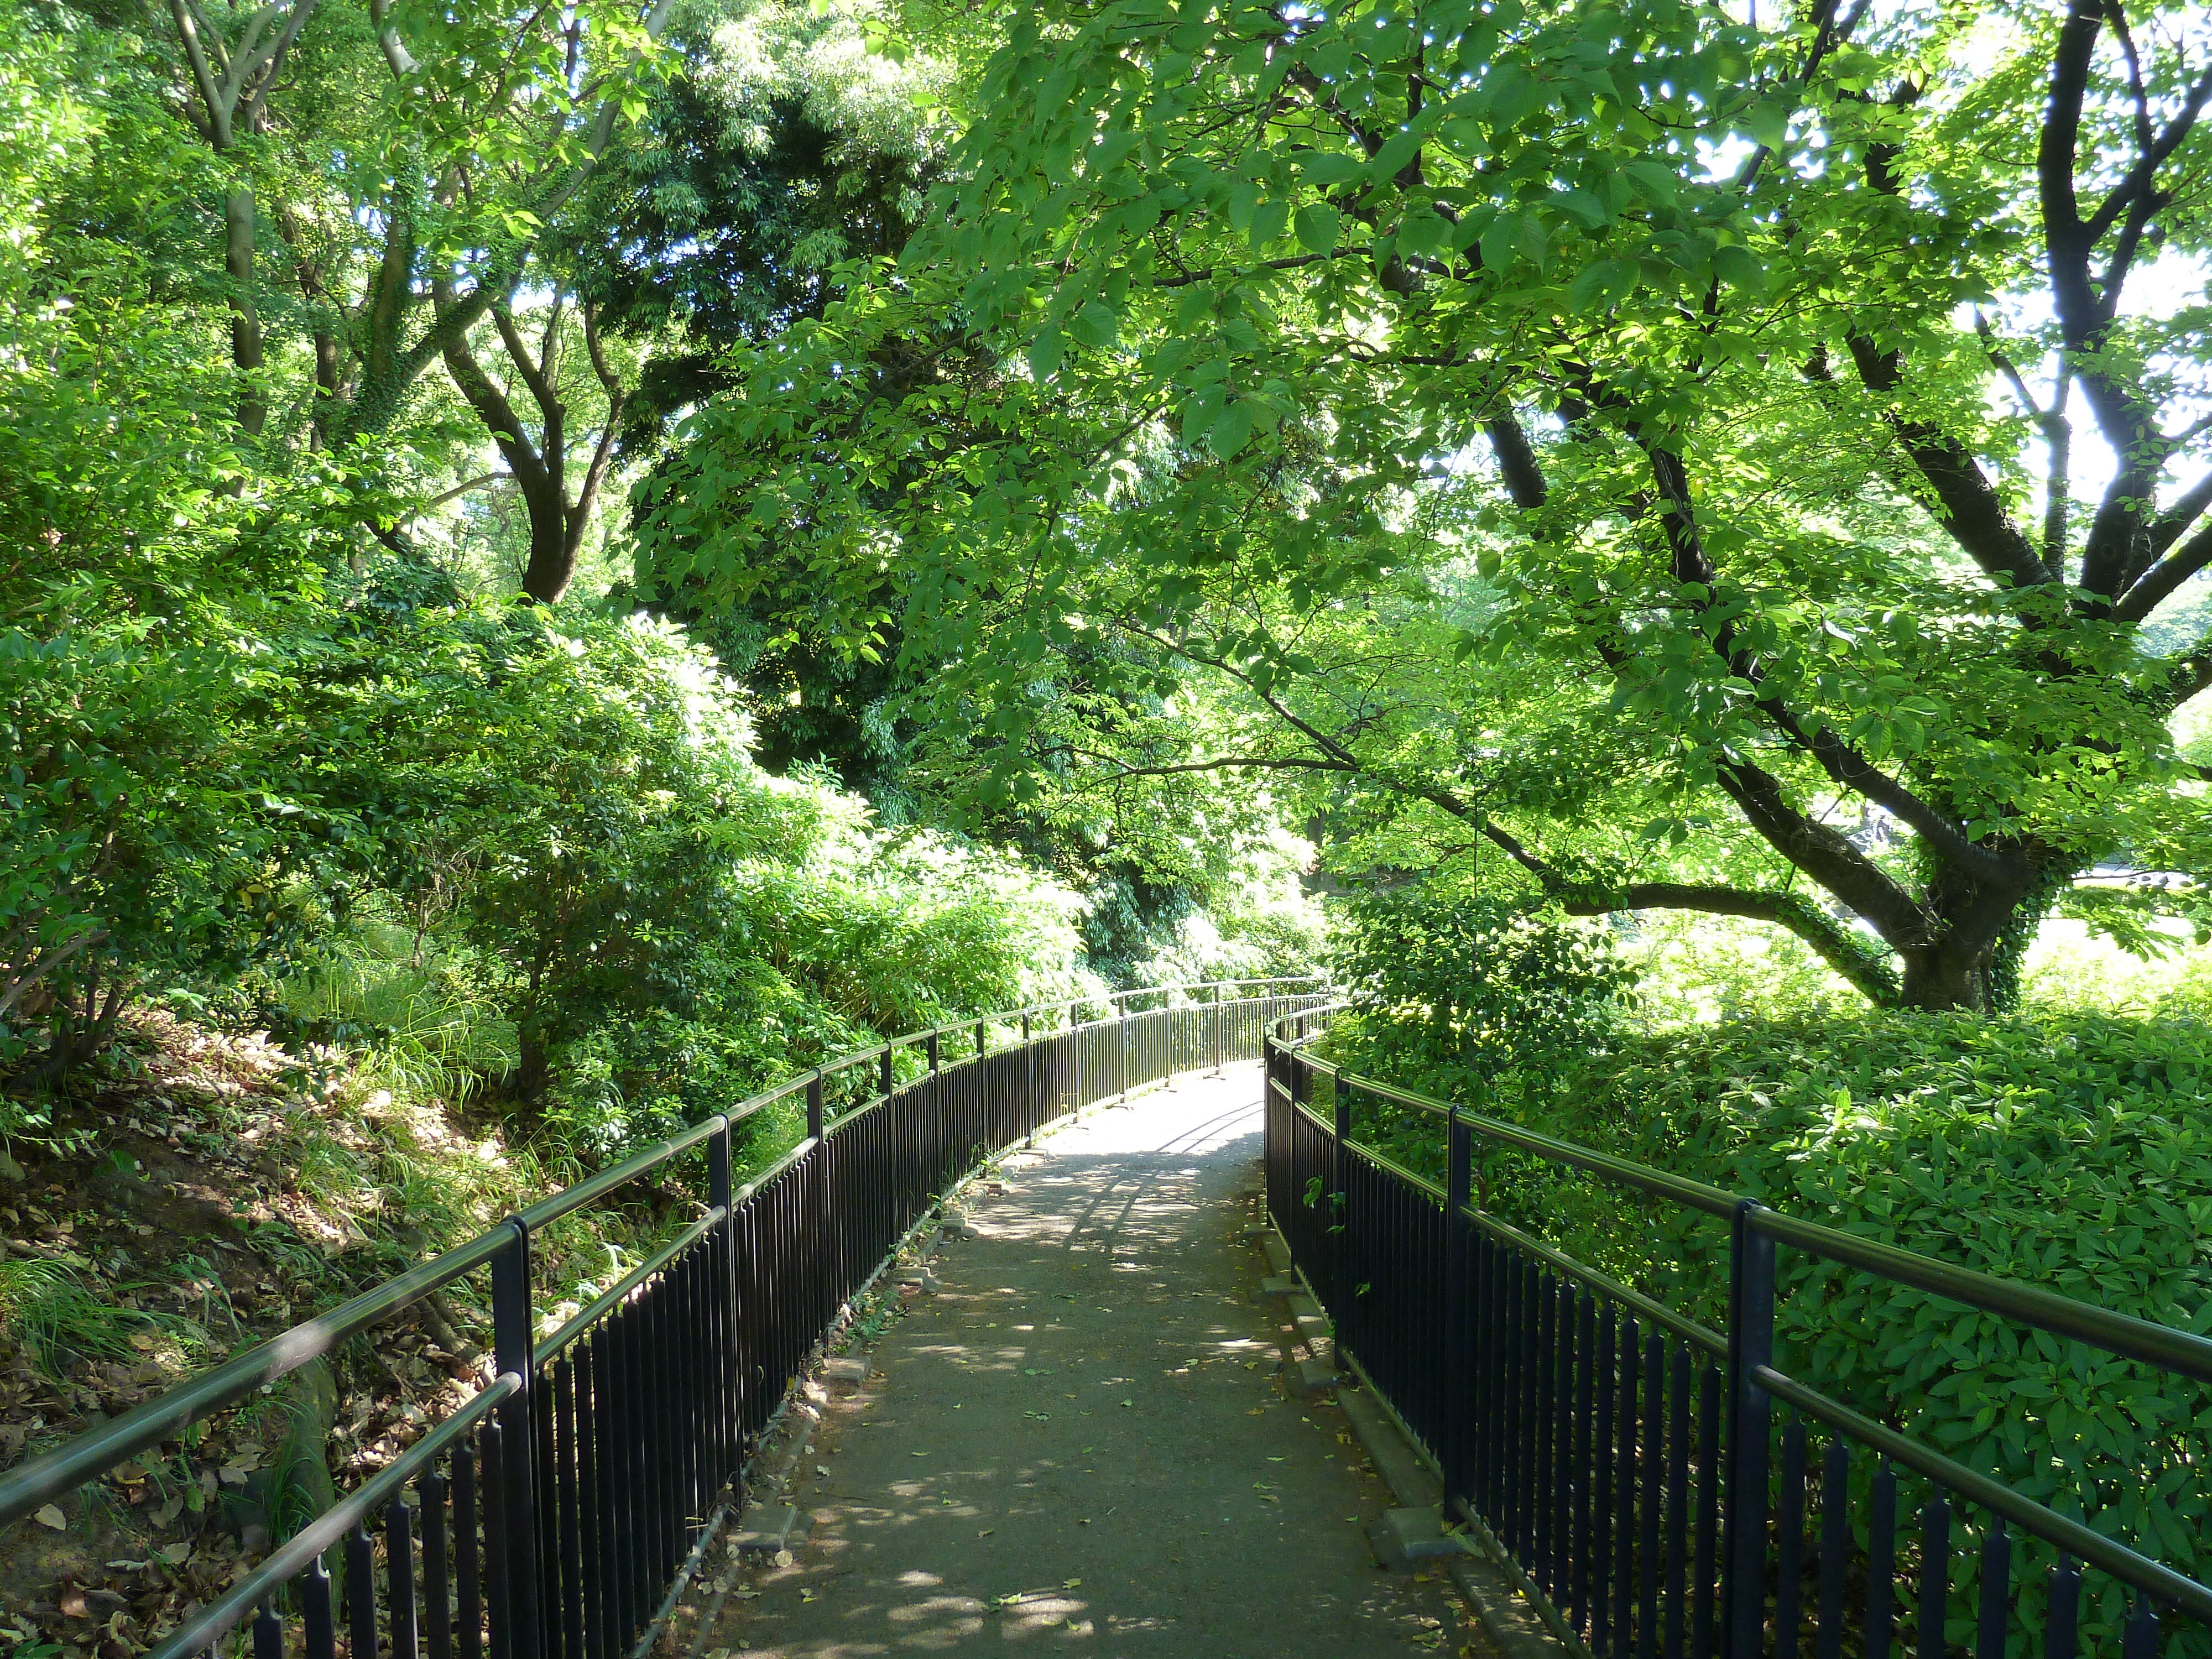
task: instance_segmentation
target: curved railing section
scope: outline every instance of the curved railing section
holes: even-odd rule
[[[1715,1187],[1535,1133],[1350,1072],[1309,1051],[1332,1011],[1318,1007],[1286,1022],[1267,1041],[1266,1163],[1267,1204],[1299,1273],[1331,1317],[1339,1356],[1363,1372],[1441,1468],[1451,1510],[1570,1646],[1597,1659],[1887,1658],[1906,1638],[1918,1659],[2075,1659],[2081,1652],[2154,1659],[2166,1634],[2179,1654],[2205,1653],[2212,1589],[2104,1528],[2080,1435],[2061,1430],[2034,1453],[2046,1501],[1860,1412],[1775,1365],[1776,1251],[1795,1249],[1882,1285],[1915,1288],[2002,1320],[2023,1346],[2044,1332],[2154,1368],[2160,1410],[2177,1425],[2205,1422],[2212,1340],[1791,1217]],[[1717,1333],[1512,1226],[1474,1201],[1477,1147],[1486,1145],[1534,1157],[1729,1228],[1729,1330]],[[1442,1188],[1398,1164],[1353,1133],[1358,1102],[1380,1101],[1436,1119],[1449,1172]],[[2039,1541],[2033,1574],[2015,1565],[2014,1534]]]
[[[57,1501],[450,1285],[487,1274],[492,1316],[493,1379],[450,1417],[293,1535],[155,1647],[155,1659],[206,1656],[247,1632],[255,1659],[335,1659],[341,1631],[356,1659],[619,1659],[649,1642],[670,1597],[734,1502],[748,1455],[814,1347],[944,1192],[975,1165],[1066,1114],[1185,1071],[1256,1057],[1273,1023],[1322,1003],[1315,975],[1146,989],[1042,1006],[910,1034],[812,1069],[520,1212],[483,1235],[253,1349],[0,1478],[0,1528]],[[538,1339],[532,1241],[561,1217],[610,1199],[684,1158],[705,1161],[705,1212],[556,1331]],[[806,1136],[749,1184],[732,1185],[732,1130],[759,1111],[803,1097]]]

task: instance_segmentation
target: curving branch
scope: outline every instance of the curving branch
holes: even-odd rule
[[[1802,895],[1784,890],[1735,888],[1717,884],[1632,882],[1612,886],[1576,880],[1530,852],[1518,838],[1486,818],[1480,826],[1482,835],[1534,878],[1546,896],[1570,915],[1592,916],[1646,909],[1677,909],[1758,920],[1782,927],[1808,944],[1837,973],[1878,1006],[1893,1006],[1900,1000],[1901,980],[1884,955]]]

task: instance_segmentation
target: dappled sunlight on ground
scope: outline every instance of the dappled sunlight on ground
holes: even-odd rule
[[[980,1236],[939,1252],[939,1293],[919,1300],[872,1349],[871,1381],[854,1397],[836,1399],[799,1462],[793,1501],[815,1521],[791,1565],[762,1571],[730,1595],[699,1650],[823,1659],[882,1654],[1019,1650],[1266,1659],[1424,1650],[1456,1654],[1468,1636],[1444,1583],[1386,1576],[1371,1561],[1363,1528],[1389,1500],[1343,1433],[1335,1408],[1294,1401],[1280,1383],[1281,1335],[1256,1292],[1263,1261],[1240,1229],[1252,1218],[1260,1141],[1257,1067],[1246,1066],[1102,1112],[1007,1159],[999,1193],[978,1192],[972,1218]]]

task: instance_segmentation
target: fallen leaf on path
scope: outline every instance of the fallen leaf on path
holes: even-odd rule
[[[986,1528],[980,1530],[977,1534],[978,1538],[987,1537],[993,1534],[996,1528]]]
[[[1080,1577],[1074,1577],[1062,1582],[1061,1589],[1071,1589],[1079,1588],[1083,1581]]]
[[[811,1602],[818,1599],[818,1591],[810,1588],[805,1588],[800,1590],[800,1599],[803,1603]]]
[[[48,1504],[36,1511],[33,1517],[38,1523],[54,1530],[65,1530],[67,1526],[66,1516],[58,1505]]]

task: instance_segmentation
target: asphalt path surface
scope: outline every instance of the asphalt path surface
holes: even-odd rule
[[[712,1571],[690,1595],[691,1651],[827,1659],[898,1654],[1073,1653],[1142,1659],[1262,1659],[1487,1650],[1442,1575],[1391,1576],[1375,1565],[1364,1526],[1391,1503],[1332,1405],[1295,1400],[1285,1389],[1280,1304],[1260,1297],[1265,1259],[1243,1227],[1260,1218],[1261,1071],[1250,1064],[1179,1082],[1061,1127],[1004,1163],[999,1192],[979,1188],[970,1200],[975,1237],[941,1245],[932,1263],[939,1289],[913,1298],[866,1349],[872,1373],[856,1392],[837,1388],[797,1462],[790,1498],[813,1523],[787,1565]]]

